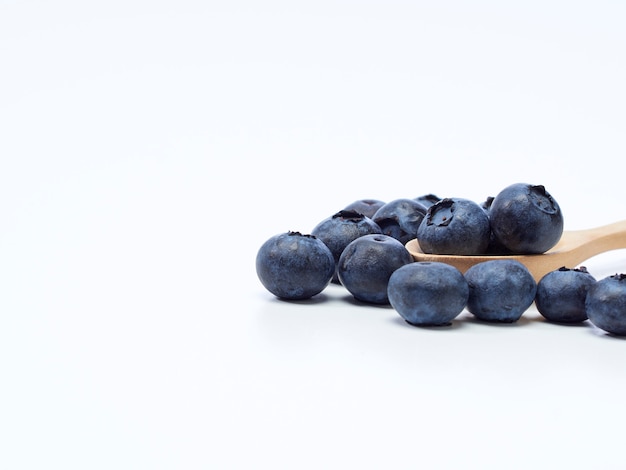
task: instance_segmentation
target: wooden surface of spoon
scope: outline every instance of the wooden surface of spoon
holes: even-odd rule
[[[422,252],[417,239],[410,240],[405,246],[416,261],[443,262],[455,266],[463,273],[472,266],[483,261],[498,259],[516,259],[526,266],[537,282],[550,271],[563,267],[574,268],[584,261],[596,255],[612,250],[626,248],[626,220],[617,222],[595,228],[570,231],[564,231],[560,240],[553,248],[542,254],[524,255],[446,255],[426,254]]]

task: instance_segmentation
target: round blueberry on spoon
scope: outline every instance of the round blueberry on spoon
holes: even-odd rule
[[[570,231],[563,231],[563,216],[557,203],[543,186],[517,183],[506,187],[490,201],[486,211],[488,213],[493,237],[498,245],[505,247],[502,253],[464,254],[460,251],[443,254],[426,253],[416,238],[406,243],[406,247],[416,261],[443,262],[454,266],[464,273],[471,267],[481,262],[496,259],[506,259],[519,261],[527,267],[536,281],[540,280],[544,275],[563,266],[574,267],[594,256],[612,250],[626,248],[626,220],[589,229]]]

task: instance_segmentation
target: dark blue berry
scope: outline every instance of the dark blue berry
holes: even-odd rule
[[[439,200],[443,199],[431,193],[427,194],[426,194],[416,197],[415,200],[420,203],[427,208],[439,201]]]
[[[486,198],[480,205],[484,210],[489,211],[490,208],[492,203],[493,203],[494,197],[492,196],[490,196]]]
[[[386,203],[380,200],[374,199],[359,199],[347,205],[343,210],[352,210],[360,213],[367,217],[372,218],[375,212]]]
[[[469,286],[469,294],[467,310],[477,318],[485,321],[510,323],[516,322],[534,301],[537,285],[532,275],[523,264],[515,260],[498,259],[481,262],[469,268],[464,274]]]
[[[538,311],[547,320],[559,323],[579,323],[588,319],[585,307],[585,301],[588,290],[597,280],[583,267],[573,269],[562,267],[543,276],[538,282],[535,303]]]
[[[256,269],[258,277],[266,289],[279,298],[291,300],[302,300],[310,298],[318,294],[328,286],[335,271],[335,261],[329,248],[319,239],[313,236],[290,231],[285,233],[276,235],[267,240],[259,249],[256,259]]]
[[[325,219],[313,228],[311,234],[323,241],[328,247],[332,253],[336,263],[338,263],[339,258],[344,249],[350,242],[359,237],[368,234],[378,234],[382,233],[381,229],[374,221],[360,213],[350,210],[342,210],[332,216]],[[335,271],[333,278],[333,282],[338,283],[338,277]]]
[[[378,209],[372,218],[380,227],[383,233],[396,239],[405,244],[412,239],[416,238],[417,230],[427,210],[425,206],[412,199],[400,198],[387,203]]]
[[[626,336],[626,274],[616,274],[600,280],[590,287],[586,297],[585,306],[587,315],[590,322],[597,327],[611,334],[618,336]]]
[[[509,186],[496,195],[491,203],[489,210],[492,231],[497,241],[512,253],[525,254],[536,254],[543,253],[556,245],[562,235],[564,223],[562,213],[557,202],[546,190],[544,186],[521,183],[517,183]]]
[[[389,304],[387,289],[389,279],[393,272],[400,267],[413,262],[412,256],[401,242],[392,237],[383,234],[373,235],[363,235],[350,243],[341,254],[337,268],[338,276],[341,284],[352,294],[355,299],[365,302],[377,304]]]
[[[466,306],[469,294],[468,284],[463,275],[457,268],[447,264],[436,262],[416,262],[400,267],[391,275],[388,285],[388,296],[391,305],[405,321],[413,325],[422,326],[428,326],[449,325],[463,310]]]
[[[483,208],[471,200],[460,198],[444,198],[433,205],[429,208],[417,231],[417,239],[423,253],[440,254],[471,255],[484,254],[488,247],[491,235],[489,217]]]

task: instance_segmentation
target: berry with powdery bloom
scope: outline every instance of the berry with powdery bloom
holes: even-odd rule
[[[626,336],[626,274],[616,274],[597,281],[589,290],[585,302],[586,312],[591,323],[600,329],[617,336]]]
[[[318,294],[328,286],[335,271],[335,261],[329,248],[318,238],[298,232],[289,231],[272,237],[263,244],[257,253],[256,262],[256,269],[259,280],[269,292],[282,299],[291,300],[301,300],[308,299]]]

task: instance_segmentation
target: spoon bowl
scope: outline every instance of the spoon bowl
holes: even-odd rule
[[[472,266],[480,262],[497,259],[511,259],[519,261],[526,266],[537,282],[546,274],[561,267],[574,268],[582,262],[596,255],[617,249],[626,248],[626,220],[589,229],[570,231],[564,231],[559,242],[552,248],[545,253],[528,255],[477,255],[429,254],[422,252],[417,239],[412,239],[405,245],[415,261],[442,262],[454,266],[463,273]]]

